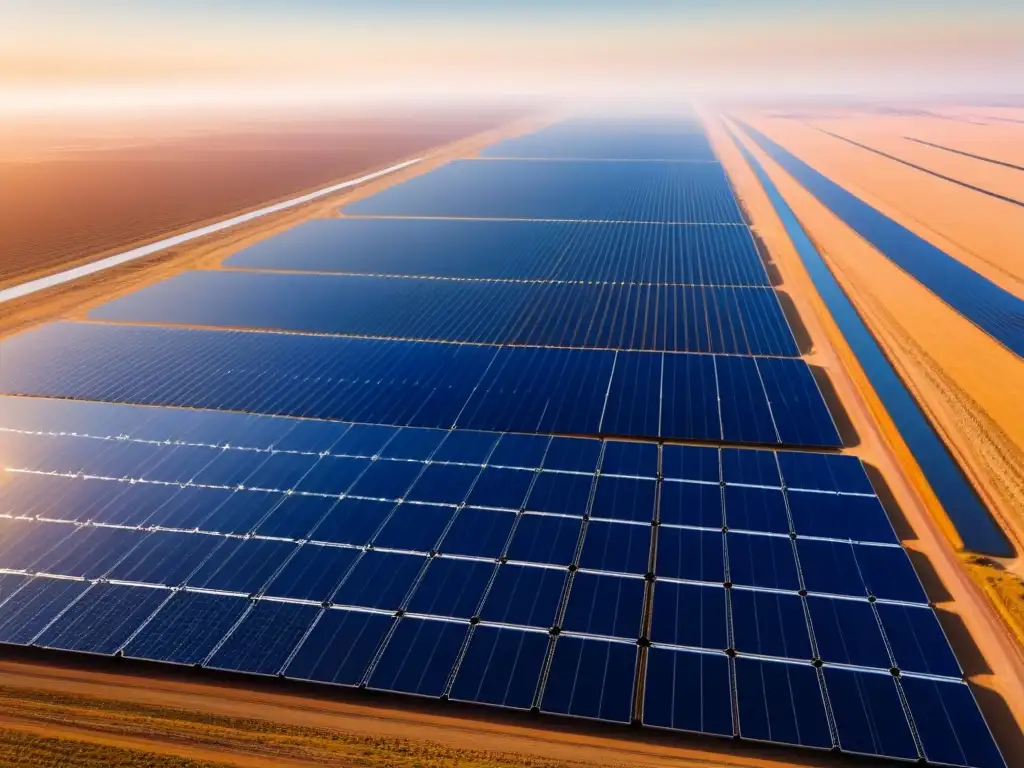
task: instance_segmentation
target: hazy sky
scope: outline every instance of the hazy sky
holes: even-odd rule
[[[259,98],[354,97],[373,94],[503,94],[508,93],[587,94],[873,92],[906,94],[1020,90],[1019,73],[1024,70],[1024,4],[1001,0],[958,2],[895,0],[591,0],[361,0],[0,0],[0,99],[75,100],[130,98]]]

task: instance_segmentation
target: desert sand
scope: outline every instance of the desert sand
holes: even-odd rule
[[[379,166],[476,133],[513,118],[512,113],[481,109],[477,113],[409,112],[402,114],[356,115],[333,118],[296,116],[290,121],[214,124],[180,122],[158,128],[147,123],[107,127],[91,123],[5,125],[0,132],[0,204],[5,212],[5,226],[0,229],[0,286],[17,283],[84,260],[91,260],[356,175],[356,171]]]
[[[1024,298],[1024,261],[1020,257],[1019,243],[1024,241],[1024,208],[986,196],[883,157],[820,132],[803,120],[768,118],[752,112],[736,112],[738,116],[868,203],[1011,293]],[[828,130],[843,134],[843,121],[831,120]]]
[[[985,591],[981,574],[966,567],[957,550],[959,539],[820,298],[760,183],[715,118],[708,119],[709,131],[755,230],[764,244],[781,284],[776,287],[791,296],[817,354],[824,358],[829,374],[861,442],[854,451],[877,472],[887,488],[882,497],[890,495],[886,507],[927,588],[959,658],[979,660],[977,665],[964,661],[965,670],[1005,753],[1024,754],[1020,733],[1024,720],[1024,651],[996,595]],[[873,251],[788,177],[749,141],[744,141],[766,168],[832,267],[838,261],[832,253],[842,254],[844,264],[858,264],[869,257],[856,246]],[[899,327],[885,336],[874,321],[870,326],[890,356],[901,350],[891,339],[907,337],[907,331]],[[874,252],[875,261],[863,268],[870,277],[889,262]],[[861,310],[860,301],[845,273],[839,277]],[[895,304],[898,308],[908,306],[904,293]],[[896,360],[903,376],[907,356]],[[913,282],[893,266],[893,270],[907,282]],[[868,285],[889,281],[867,279]]]

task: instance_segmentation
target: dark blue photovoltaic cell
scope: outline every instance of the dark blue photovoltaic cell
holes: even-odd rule
[[[490,466],[485,468],[479,475],[466,501],[469,506],[512,510],[517,511],[522,508],[534,479],[534,473],[526,470],[508,469]]]
[[[459,655],[469,628],[469,624],[435,620],[427,620],[407,617],[400,620],[368,680],[368,688],[408,693],[424,696],[437,697],[444,693],[448,678]]]
[[[124,656],[187,665],[198,664],[205,660],[231,628],[252,604],[248,599],[243,598],[185,591],[174,594],[132,640],[124,648]]]
[[[921,740],[925,757],[931,762],[982,768],[1002,768],[1005,763],[982,716],[968,685],[962,682],[940,681],[903,676],[900,681]]]
[[[363,554],[333,597],[333,602],[340,605],[360,607],[391,611],[399,610],[411,588],[427,561],[426,557],[375,551],[368,551]]]
[[[281,501],[283,497],[280,493],[270,493],[259,491],[236,491],[227,498],[224,503],[198,525],[201,530],[221,533],[243,535],[251,532]]]
[[[388,427],[371,424],[353,424],[339,439],[332,447],[332,454],[365,457],[373,457],[379,455],[396,435],[398,430]]]
[[[809,367],[801,361],[768,357],[756,358],[756,363],[772,412],[781,443],[795,445],[842,446],[842,440],[833,421]]]
[[[777,443],[778,438],[770,407],[753,358],[733,357],[715,357],[722,422],[722,438],[730,442]]]
[[[651,642],[658,644],[685,646],[723,651],[729,647],[726,592],[722,587],[680,583],[659,580],[655,582],[650,635]]]
[[[324,602],[331,599],[335,591],[359,555],[360,550],[308,543],[299,547],[294,554],[274,577],[264,590],[264,594],[271,596]]]
[[[797,539],[797,548],[800,560],[803,579],[807,590],[812,593],[866,596],[852,546],[848,543],[840,542]]]
[[[911,760],[917,757],[917,749],[898,692],[895,679],[887,672],[868,672],[825,666],[824,671],[825,681],[835,720],[840,748],[847,752],[901,758]]]
[[[581,434],[594,433],[599,426],[614,362],[615,352],[596,350],[504,347],[494,352],[493,363],[484,373],[473,378],[476,387],[458,418],[458,427],[487,430],[514,429],[518,431]]]
[[[287,677],[341,685],[355,686],[360,683],[378,648],[384,639],[394,620],[391,616],[384,614],[334,609],[330,609],[323,612],[316,624],[302,643],[284,672]]]
[[[655,573],[659,578],[670,578],[718,583],[725,583],[724,536],[719,532],[674,528],[662,526],[657,529],[657,553]]]
[[[18,645],[28,644],[52,621],[76,599],[90,587],[89,582],[60,579],[34,578],[0,605],[0,642]]]
[[[393,502],[346,498],[336,504],[312,531],[308,537],[312,540],[361,546],[366,545],[384,522],[395,506]]]
[[[869,542],[898,544],[899,540],[878,498],[874,496],[856,496],[811,492],[789,491],[787,495],[794,528],[798,535],[810,536]]]
[[[69,477],[12,473],[4,479],[4,489],[0,503],[0,512],[14,516],[37,517],[41,519],[84,522],[94,520],[101,522],[114,511],[123,507],[119,500],[134,486],[128,483],[88,479],[75,476]],[[15,463],[15,457],[0,459],[8,465]]]
[[[108,574],[109,579],[137,582],[160,584],[171,587],[180,586],[225,540],[219,536],[163,531],[154,531],[146,536],[139,544],[112,568]]]
[[[403,498],[426,465],[419,463],[403,461],[378,460],[373,462],[366,462],[365,471],[360,469],[361,474],[348,491],[349,495],[375,499],[394,501]],[[335,461],[344,461],[342,458]]]
[[[578,564],[580,568],[620,573],[647,574],[651,545],[651,526],[629,525],[595,520],[591,520],[586,527],[583,546]]]
[[[566,566],[571,564],[574,560],[582,524],[582,520],[558,516],[545,515],[523,514],[519,518],[507,551],[508,560]]]
[[[294,489],[302,492],[335,495],[343,494],[373,465],[366,459],[348,457],[326,456],[314,461],[314,457],[303,456],[288,459],[288,461],[303,465],[304,470],[295,481]]]
[[[654,520],[656,484],[653,480],[615,477],[602,475],[598,480],[590,513],[590,517],[630,522],[649,523]]]
[[[554,626],[556,617],[563,593],[568,572],[562,569],[523,566],[509,563],[499,566],[496,575],[481,611],[481,617],[483,621],[548,629]]]
[[[779,451],[777,455],[783,478],[788,488],[830,491],[837,492],[874,494],[874,490],[861,462],[857,457],[844,455],[802,453],[785,451]]]
[[[373,545],[378,548],[407,550],[427,553],[433,551],[456,511],[456,507],[447,507],[405,503],[398,505],[373,540]]]
[[[541,711],[618,722],[630,722],[632,707],[632,699],[638,647],[632,644],[562,635],[555,641],[555,648],[541,701]]]
[[[823,661],[884,669],[889,669],[892,665],[872,604],[864,600],[844,600],[809,596],[808,604],[819,656]]]
[[[875,606],[897,666],[902,672],[912,672],[961,678],[963,674],[935,613],[931,608],[879,602]]]
[[[185,272],[113,300],[90,311],[90,319],[142,323],[183,324],[216,328],[247,328],[368,337],[478,343],[735,354],[790,355],[798,354],[779,304],[769,287],[716,287],[578,282],[532,282],[429,280],[395,277],[277,273],[218,270]],[[794,402],[817,396],[812,379],[799,377],[805,367],[766,366],[765,384]],[[618,363],[652,381],[660,380],[660,359],[621,353]],[[657,406],[631,413],[635,420],[649,419],[656,426]],[[813,423],[806,433],[812,437],[818,426]],[[723,331],[707,336],[707,327]]]
[[[320,607],[264,600],[259,600],[206,664],[213,668],[267,675],[276,675],[286,663],[291,653],[321,611]]]
[[[577,572],[573,579],[562,625],[563,630],[570,632],[628,639],[637,639],[641,633],[641,621],[643,609],[645,582],[641,579],[581,572]]]
[[[643,723],[650,726],[728,736],[733,734],[729,661],[726,656],[705,654],[654,647],[648,652],[646,682],[644,696]]]
[[[799,578],[791,540],[787,537],[771,536],[730,532],[726,537],[729,562],[729,579],[733,584],[765,588],[796,591],[800,589]]]
[[[745,228],[693,225],[668,227],[656,224],[448,219],[379,219],[338,218],[309,220],[241,250],[225,260],[227,266],[368,275],[423,276],[474,279],[505,279],[720,285],[768,285],[768,277],[749,233]]]
[[[115,563],[132,550],[146,535],[143,531],[86,526],[79,528],[32,564],[33,569],[40,572],[85,578],[98,578],[107,573]]]
[[[724,523],[722,504],[722,492],[720,486],[703,483],[664,481],[661,485],[661,492],[659,506],[659,522],[664,525],[681,525],[721,529]]]
[[[410,427],[405,427],[397,432],[380,451],[379,456],[383,458],[425,461],[430,458],[437,448],[447,435],[446,431],[433,429],[422,429]]]
[[[904,548],[807,539],[797,539],[797,545],[806,588],[811,592],[858,596],[874,596],[880,599],[926,604],[928,600]]]
[[[443,504],[460,504],[465,500],[473,484],[480,473],[480,467],[449,464],[428,464],[404,498],[408,501],[416,501]]]
[[[789,533],[790,526],[785,499],[781,490],[730,485],[726,485],[724,490],[725,508],[725,522],[730,530],[738,530],[785,534]]]
[[[739,732],[742,738],[827,749],[833,746],[817,671],[810,663],[801,665],[739,657],[735,660],[739,726]]]
[[[708,440],[718,440],[722,438],[722,420],[719,415],[719,393],[716,378],[716,358],[704,355],[667,354],[662,357],[663,365],[661,384],[661,427],[658,435],[665,438],[685,438]],[[689,448],[682,450],[697,451],[711,451],[712,449]],[[717,456],[714,463],[717,482]],[[664,460],[667,469],[671,462]],[[679,472],[678,467],[672,467],[673,471]]]
[[[289,542],[255,539],[227,539],[196,572],[189,577],[188,585],[193,587],[251,594],[258,592],[296,549],[297,545]]]
[[[586,513],[594,480],[593,476],[571,473],[542,471],[537,475],[525,504],[525,510],[566,515],[581,516]]]
[[[662,474],[665,479],[688,480],[707,482],[716,484],[720,481],[719,458],[719,449],[666,444],[662,448]]]
[[[0,605],[10,597],[29,581],[31,577],[20,574],[11,574],[5,573],[0,575]]]
[[[854,544],[853,548],[867,593],[881,599],[896,600],[906,602],[927,603],[928,599],[906,552],[902,547],[888,547]]]
[[[601,466],[602,474],[620,475],[633,477],[656,478],[658,473],[658,445],[651,443],[616,441],[606,441]]]
[[[310,533],[337,503],[337,499],[291,494],[285,496],[269,515],[258,524],[254,530],[256,535],[299,540],[308,538]]]
[[[516,518],[515,513],[471,508],[464,508],[457,513],[437,549],[444,554],[494,558],[498,558],[503,554]]]
[[[478,624],[473,633],[452,687],[451,699],[475,702],[516,709],[529,709],[533,704],[549,642],[549,634]]]
[[[813,655],[802,598],[798,595],[733,588],[729,593],[732,614],[733,646],[739,653],[812,661]]]
[[[498,163],[459,159],[344,207],[343,212],[350,215],[390,215],[465,218],[521,219],[579,219],[609,221],[743,223],[725,174],[718,164],[627,162],[608,163],[577,161],[566,162],[517,160]]]
[[[503,434],[488,459],[488,463],[494,466],[533,469],[540,466],[546,453],[551,438],[545,435]]]
[[[499,436],[492,432],[474,431],[467,429],[462,429],[457,431],[450,431],[444,440],[432,456],[433,461],[462,463],[467,464],[484,464],[493,450]]]
[[[291,427],[280,437],[274,441],[273,448],[278,451],[297,451],[315,453],[330,452],[350,427],[346,424],[309,420],[297,420],[286,423]]]
[[[620,351],[615,354],[614,367],[606,397],[606,404],[600,424],[601,433],[615,435],[659,435],[662,403],[662,356],[639,352]]]
[[[431,559],[408,604],[407,612],[454,618],[469,619],[476,616],[482,598],[496,567],[493,562],[447,558],[440,557]]]
[[[232,492],[224,489],[207,489],[190,486],[182,488],[175,486],[148,485],[137,485],[132,494],[125,497],[125,503],[140,503],[152,510],[144,520],[144,525],[185,530],[195,530],[230,498]]]
[[[775,452],[770,451],[723,448],[721,454],[723,478],[726,484],[736,484],[762,486],[777,488],[781,487],[781,481],[778,467],[776,463]]]

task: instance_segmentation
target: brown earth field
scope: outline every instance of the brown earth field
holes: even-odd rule
[[[964,125],[931,117],[899,118],[892,129],[885,128],[890,118],[878,118],[878,128],[864,128],[872,120],[833,117],[827,120],[778,118],[755,112],[738,110],[733,113],[877,209],[1011,293],[1024,298],[1024,260],[1020,256],[1020,243],[1024,241],[1024,207],[991,197],[882,156],[822,132],[819,128],[853,139],[955,179],[966,162],[978,166],[972,177],[963,181],[985,187],[978,179],[992,170],[1024,180],[1024,171],[1011,170],[927,147],[917,147],[932,153],[928,162],[921,162],[915,144],[901,137],[908,120],[931,125],[929,136],[940,137],[939,125],[947,136],[956,136]],[[1024,202],[1024,186],[1019,181],[1014,198]],[[949,140],[934,143],[950,145]]]
[[[199,765],[280,766],[321,764],[491,768],[499,766],[714,766],[851,765],[859,762],[811,752],[776,749],[729,741],[606,727],[552,718],[517,718],[486,709],[431,705],[406,698],[378,697],[330,689],[302,687],[128,662],[71,660],[67,655],[5,652],[0,657],[0,764],[7,754],[25,755],[24,765],[50,765],[60,759],[70,765]],[[979,585],[972,581],[949,541],[950,527],[941,510],[823,306],[760,185],[716,120],[707,124],[714,143],[757,234],[767,265],[806,359],[812,367],[844,436],[845,451],[861,457],[917,570],[1005,756],[1024,755],[1024,654]],[[458,157],[470,156],[499,138],[537,128],[543,119],[522,119],[439,148],[425,162],[351,190],[11,303],[0,321],[0,337],[61,316],[82,318],[92,305],[187,269],[217,268],[228,254],[306,219],[337,215],[337,207]]]
[[[506,122],[520,114],[508,109],[449,110],[425,109],[336,116],[315,115],[244,120],[162,121],[136,119],[113,125],[81,120],[64,122],[10,121],[0,128],[0,207],[5,212],[0,233],[0,288],[146,243],[356,175],[360,171],[381,167]]]

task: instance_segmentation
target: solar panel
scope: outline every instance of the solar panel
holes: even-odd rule
[[[732,712],[730,671],[728,657],[655,647],[648,652],[643,713],[643,723],[649,726],[723,736],[732,736],[734,731]]]
[[[284,671],[286,677],[336,685],[355,686],[361,682],[376,652],[395,622],[389,614],[331,608],[322,612],[311,629],[295,650]]]
[[[344,207],[343,214],[356,215],[515,219],[623,221],[743,224],[724,171],[718,164],[627,162],[613,163],[515,160],[498,163],[469,160],[458,160]]]
[[[809,664],[798,664],[738,657],[735,661],[739,730],[741,737],[755,740],[826,749],[831,748],[832,741],[817,669]]]
[[[730,647],[728,620],[727,591],[720,586],[700,585],[659,580],[654,584],[650,636],[651,642],[656,644],[724,651]]]
[[[451,699],[514,709],[529,709],[533,706],[549,644],[548,633],[479,624],[474,630],[461,662],[451,690]]]
[[[749,234],[743,227],[708,225],[619,224],[615,223],[497,220],[392,218],[334,218],[310,220],[249,246],[228,257],[223,264],[230,267],[349,274],[481,280],[642,283],[736,286],[768,286],[768,274]]]
[[[292,651],[322,610],[317,606],[302,605],[266,600],[259,600],[219,647],[206,664],[212,668],[266,675],[276,675],[286,663]]]
[[[540,705],[541,711],[584,718],[626,723],[631,720],[637,649],[636,644],[585,637],[560,635],[556,641]]]
[[[605,283],[472,281],[341,275],[333,276],[235,271],[186,272],[90,310],[90,319],[124,322],[173,324],[219,328],[246,328],[418,340],[521,345],[792,356],[799,353],[771,287],[706,287]],[[780,367],[767,360],[763,373],[766,385],[793,398],[803,397],[804,386],[814,395],[814,384],[798,377],[801,368]],[[740,330],[708,335],[707,327]],[[696,322],[679,324],[679,316],[692,316]],[[806,403],[796,399],[792,408],[804,408]],[[231,302],[217,299],[229,295]]]
[[[368,679],[368,688],[406,693],[437,698],[445,692],[453,668],[461,652],[470,627],[466,623],[406,617],[398,622]]]

